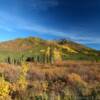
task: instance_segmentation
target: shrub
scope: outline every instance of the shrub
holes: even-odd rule
[[[70,74],[69,73],[68,78],[69,82],[75,87],[77,92],[78,92],[79,96],[87,96],[89,93],[89,87],[87,83],[83,80],[82,80],[80,76],[74,73]]]
[[[64,99],[62,100],[79,100],[78,95],[76,92],[77,91],[72,90],[70,87],[66,86],[63,91],[64,94],[62,98]]]
[[[26,76],[29,69],[29,66],[26,64],[22,63],[21,72],[18,80],[17,83],[19,85],[20,89],[25,89],[27,85],[27,83]]]
[[[9,83],[6,81],[5,81],[4,77],[0,77],[0,98],[5,98],[8,97],[10,92],[10,88],[8,87],[10,87],[10,83]],[[0,100],[1,100],[2,99],[0,99]]]

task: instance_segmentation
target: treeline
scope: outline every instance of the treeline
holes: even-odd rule
[[[61,50],[57,49],[59,48],[53,48],[49,47],[43,50],[39,50],[41,51],[38,53],[34,53],[30,55],[26,54],[28,55],[23,54],[17,57],[9,56],[5,59],[5,61],[6,63],[20,65],[23,61],[26,62],[42,63],[45,64],[47,63],[52,64],[57,62],[61,62],[62,60],[62,54]]]

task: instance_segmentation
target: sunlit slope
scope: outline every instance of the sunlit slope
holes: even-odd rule
[[[65,60],[69,59],[78,60],[99,60],[99,58],[100,52],[84,46],[80,44],[75,43],[71,41],[67,41],[66,39],[66,42],[62,43],[63,39],[61,42],[61,40],[57,41],[51,41],[45,40],[38,38],[32,37],[28,37],[30,38],[19,39],[8,41],[0,43],[0,59],[3,60],[7,57],[9,56],[17,58],[15,57],[19,57],[22,56],[22,55],[27,57],[32,56],[36,54],[40,54],[41,51],[46,51],[48,47],[52,48],[52,49],[56,48],[59,49],[62,54],[62,58]]]

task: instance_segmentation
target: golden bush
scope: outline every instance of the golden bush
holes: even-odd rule
[[[3,77],[0,77],[0,97],[2,98],[3,97],[7,97],[9,94],[10,90],[9,85],[10,87],[10,83],[6,81],[5,80]]]
[[[78,74],[74,73],[70,73],[72,74],[68,74],[68,77],[69,81],[74,82],[78,82],[84,85],[85,86],[87,86],[87,83],[83,80],[81,78]]]
[[[24,89],[26,88],[28,83],[26,77],[27,73],[29,69],[29,66],[28,65],[23,63],[21,68],[21,72],[19,78],[17,82],[18,87],[23,90]]]

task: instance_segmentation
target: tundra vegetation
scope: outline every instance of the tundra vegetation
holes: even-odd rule
[[[51,65],[51,64],[31,63],[22,62],[21,65],[17,65],[2,63],[0,65],[0,100],[99,100],[100,98],[100,74],[99,76],[100,70],[100,63],[98,62],[80,61],[68,61],[66,62],[54,64]]]
[[[16,47],[9,46],[13,44],[12,42],[0,44],[0,48],[4,48],[0,51],[0,100],[99,100],[100,98],[100,62],[100,58],[99,57],[100,53],[97,51],[92,50],[88,48],[84,48],[83,46],[79,45],[76,47],[79,49],[75,49],[76,45],[71,42],[63,40],[54,42],[50,41],[46,41],[40,40],[36,38],[31,38],[24,40],[16,40],[17,42],[13,41],[18,46],[20,43],[20,48],[18,48],[16,52],[14,52]],[[30,47],[33,45],[33,41],[35,46],[36,47]],[[73,47],[70,47],[70,43],[71,45]],[[18,41],[20,41],[18,45]],[[8,51],[5,50],[7,49]]]

